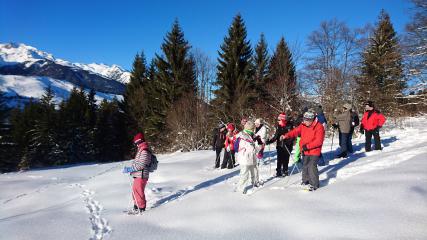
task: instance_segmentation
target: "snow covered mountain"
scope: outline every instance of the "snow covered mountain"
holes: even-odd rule
[[[126,84],[130,78],[130,73],[116,65],[110,66],[94,63],[90,64],[72,63],[61,59],[55,58],[52,54],[41,51],[33,47],[24,44],[9,43],[5,44],[0,44],[0,89],[6,92],[10,96],[14,93],[27,92],[27,95],[21,97],[32,97],[37,98],[37,94],[31,95],[31,89],[26,89],[25,84],[19,84],[19,89],[13,87],[17,80],[25,81],[25,77],[31,78],[26,82],[40,81],[40,86],[46,85],[50,81],[61,81],[65,84],[71,84],[70,86],[82,87],[86,89],[93,89],[99,93],[103,93],[109,95],[119,95],[123,94]],[[6,75],[12,75],[16,77],[6,77]],[[13,80],[13,84],[6,80]]]

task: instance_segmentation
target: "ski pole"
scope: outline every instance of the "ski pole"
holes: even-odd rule
[[[298,172],[300,172],[300,170],[297,165],[297,162],[294,162],[294,166],[290,175],[291,175],[295,167],[297,168]],[[289,159],[291,156],[291,154],[287,146],[285,145],[287,144],[284,144],[285,148],[289,154]]]
[[[331,144],[330,157],[331,161],[333,159],[333,155],[332,151],[333,147],[334,135],[335,131],[333,128],[332,137]]]
[[[133,205],[131,205],[131,209],[133,209],[133,207],[135,204],[138,208],[138,209],[140,208],[136,199],[135,194],[133,190],[133,179],[131,175],[130,176],[130,183],[132,195]]]

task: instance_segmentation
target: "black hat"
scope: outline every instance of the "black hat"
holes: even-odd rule
[[[368,101],[364,104],[370,107],[374,107],[374,105],[373,101]]]

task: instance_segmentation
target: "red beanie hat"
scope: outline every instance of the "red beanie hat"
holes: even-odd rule
[[[139,133],[136,134],[133,139],[134,144],[138,144],[137,143],[145,141],[144,135],[143,134],[139,132]]]
[[[234,131],[235,129],[235,127],[233,123],[228,123],[227,126],[227,130]]]
[[[286,121],[286,114],[284,113],[280,113],[278,117],[278,120],[285,121]]]
[[[286,114],[284,113],[280,113],[278,117],[279,122],[280,120],[279,125],[283,127],[286,125]]]

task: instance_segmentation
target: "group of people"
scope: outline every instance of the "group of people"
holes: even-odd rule
[[[253,121],[245,118],[240,121],[242,131],[238,131],[234,123],[220,124],[214,133],[213,142],[213,150],[216,151],[215,168],[234,168],[237,162],[240,166],[240,179],[236,190],[240,192],[245,193],[249,185],[249,178],[253,187],[260,186],[258,163],[263,158],[265,146],[276,142],[277,158],[276,177],[288,176],[289,159],[295,145],[296,161],[299,161],[301,156],[303,167],[301,185],[310,192],[319,188],[319,178],[317,166],[322,156],[321,152],[327,123],[321,105],[315,110],[305,108],[301,118],[288,117],[284,112],[278,115],[274,134],[268,139],[268,127],[260,118]],[[145,188],[149,177],[149,166],[153,155],[142,133],[137,133],[132,141],[137,148],[136,155],[130,166],[124,167],[123,172],[133,176],[132,195],[134,206],[131,213],[142,213],[146,208]],[[355,127],[359,125],[359,120],[357,113],[353,112],[350,104],[344,104],[341,112],[335,111],[333,127],[339,130],[340,148],[341,152],[336,157],[346,157],[353,152],[351,140]],[[365,103],[365,109],[360,126],[360,133],[365,134],[365,152],[371,151],[371,140],[374,136],[375,150],[381,150],[379,131],[387,119],[375,107],[371,100]],[[222,164],[220,166],[220,155],[225,148]]]
[[[302,160],[303,167],[301,185],[310,192],[319,188],[319,179],[317,166],[323,158],[321,152],[323,144],[327,122],[321,106],[316,109],[305,109],[301,119],[294,119],[283,113],[278,115],[274,133],[269,139],[267,135],[268,129],[261,118],[254,121],[245,119],[241,120],[242,131],[238,131],[233,123],[222,124],[215,130],[213,140],[213,148],[216,152],[215,168],[234,168],[237,162],[241,167],[240,179],[237,190],[245,193],[251,178],[251,184],[256,187],[260,185],[258,163],[262,159],[265,146],[276,142],[277,158],[276,177],[284,177],[289,175],[288,168],[291,153],[295,147],[295,162]],[[358,114],[352,110],[352,106],[348,103],[344,104],[341,111],[335,110],[333,118],[333,128],[338,129],[339,137],[340,153],[335,157],[344,158],[353,152],[352,141],[352,136],[356,127],[360,125],[360,132],[366,135],[365,148],[366,152],[371,151],[371,138],[374,137],[375,143],[375,150],[381,150],[379,130],[385,122],[385,116],[376,110],[372,101],[368,101],[365,105],[365,111],[360,124]],[[223,161],[220,166],[220,155],[223,148],[225,148]]]

